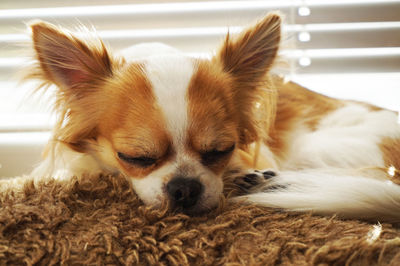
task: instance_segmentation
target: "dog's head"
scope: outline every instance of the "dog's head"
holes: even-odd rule
[[[34,47],[40,66],[32,76],[39,78],[47,84],[57,85],[56,106],[60,119],[55,131],[55,138],[76,151],[92,155],[105,168],[122,173],[129,178],[140,198],[147,204],[158,204],[167,199],[175,206],[181,207],[188,212],[200,212],[217,205],[223,188],[222,175],[238,150],[260,138],[260,120],[254,112],[260,104],[260,96],[267,86],[265,77],[276,56],[280,39],[280,16],[275,14],[270,14],[235,38],[228,36],[216,55],[209,60],[192,58],[176,52],[166,53],[155,51],[153,55],[128,58],[111,56],[100,40],[85,40],[45,22],[36,22],[31,24]]]

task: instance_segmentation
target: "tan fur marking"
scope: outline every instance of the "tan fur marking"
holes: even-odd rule
[[[282,158],[285,154],[287,150],[287,133],[294,129],[297,123],[304,123],[311,130],[315,130],[321,119],[331,112],[344,105],[341,101],[313,92],[312,92],[297,84],[292,82],[284,83],[282,79],[278,77],[274,77],[274,82],[278,89],[278,96],[277,111],[274,126],[270,133],[270,138],[267,142],[268,145],[277,156]]]
[[[199,61],[197,70],[192,78],[188,91],[188,101],[189,111],[188,116],[190,121],[188,135],[189,144],[193,152],[199,156],[203,152],[211,150],[223,150],[230,147],[237,142],[237,124],[238,116],[234,105],[231,87],[232,80],[228,74],[224,73],[219,65],[213,64],[207,61]],[[230,157],[228,156],[220,160],[210,166],[210,169],[216,173],[221,172],[225,167]]]
[[[84,90],[79,90],[83,86],[93,86],[93,83],[97,83],[103,81],[103,79],[112,75],[112,60],[107,51],[103,42],[99,39],[93,38],[84,40],[76,37],[69,32],[56,27],[48,23],[39,21],[31,24],[32,34],[32,38],[37,57],[43,72],[34,74],[43,79],[52,81],[62,88],[69,87],[67,88],[78,90],[84,94]]]
[[[101,87],[113,74],[113,70],[119,67],[123,62],[110,57],[102,41],[96,38],[87,39],[83,40],[74,36],[69,32],[56,27],[48,23],[38,21],[31,24],[33,44],[39,66],[35,66],[24,78],[40,80],[39,88],[47,88],[54,83],[58,86],[54,108],[59,118],[54,129],[54,141],[49,143],[49,149],[54,149],[55,145],[60,142],[79,152],[87,151],[87,141],[96,137],[96,125],[103,113],[104,107]]]
[[[246,145],[266,137],[266,132],[272,123],[267,119],[274,115],[271,109],[275,106],[274,89],[270,85],[267,73],[272,66],[277,55],[280,41],[280,29],[281,20],[280,16],[274,13],[270,13],[263,19],[254,26],[244,31],[238,36],[233,38],[228,34],[222,47],[213,61],[222,65],[224,71],[230,74],[233,80],[232,87],[235,106],[240,111],[239,122],[239,136],[240,144]],[[255,114],[255,107],[257,103],[263,104],[262,108],[268,115],[259,116]]]
[[[400,185],[400,172],[399,174],[400,166],[400,139],[398,138],[383,138],[380,144],[380,148],[383,154],[385,164],[385,168],[386,167],[394,166],[397,171],[392,179],[392,181]]]
[[[356,104],[362,105],[367,108],[368,108],[368,110],[373,112],[385,110],[384,108],[379,107],[372,104],[367,103],[358,101],[353,100],[355,101],[349,101],[351,102],[358,103]]]
[[[171,154],[170,145],[171,142],[163,123],[162,113],[156,103],[151,87],[150,83],[146,78],[140,65],[132,64],[117,74],[112,81],[107,84],[104,94],[109,98],[108,107],[108,111],[100,122],[99,127],[99,134],[107,138],[112,140],[113,151],[117,157],[117,152],[121,152],[132,157],[145,157],[158,158],[158,162],[154,165],[146,168],[137,167],[118,159],[123,169],[131,176],[136,178],[143,177],[164,164]]]

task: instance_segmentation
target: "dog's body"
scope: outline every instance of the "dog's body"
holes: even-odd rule
[[[145,203],[156,205],[165,200],[189,213],[198,213],[216,206],[222,193],[224,180],[233,180],[246,194],[241,197],[261,205],[300,211],[312,210],[322,214],[339,214],[349,217],[393,221],[400,221],[400,187],[391,181],[387,169],[400,168],[400,129],[396,113],[365,104],[328,98],[267,73],[275,60],[280,40],[280,20],[279,15],[271,14],[235,39],[227,38],[223,46],[211,60],[189,58],[173,48],[158,44],[138,45],[125,51],[121,56],[111,57],[101,42],[88,44],[48,24],[40,22],[32,25],[34,46],[41,66],[31,76],[41,79],[46,85],[55,83],[58,87],[56,108],[61,116],[54,132],[54,141],[50,142],[45,160],[33,173],[37,176],[49,175],[62,178],[89,173],[107,172],[123,174],[130,179],[135,190]],[[256,154],[257,161],[252,164],[245,159],[244,152]],[[253,171],[253,167],[271,168],[280,171]]]

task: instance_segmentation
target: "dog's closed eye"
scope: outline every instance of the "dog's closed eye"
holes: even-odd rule
[[[228,155],[234,150],[235,146],[236,145],[232,145],[227,148],[222,150],[214,149],[207,151],[201,153],[201,158],[202,162],[204,165],[208,165],[213,163],[224,157]]]
[[[125,162],[139,167],[145,168],[149,167],[153,165],[157,162],[157,159],[155,158],[143,156],[136,157],[132,157],[123,153],[119,152],[117,154],[119,158],[120,159]]]

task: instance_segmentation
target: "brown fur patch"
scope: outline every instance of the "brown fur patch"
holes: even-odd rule
[[[104,87],[104,94],[107,99],[107,111],[99,122],[99,135],[111,140],[113,148],[112,151],[116,157],[117,152],[121,152],[132,157],[149,157],[158,159],[155,165],[145,168],[138,167],[119,160],[121,167],[131,176],[139,178],[146,175],[164,164],[173,151],[169,149],[171,141],[167,133],[162,113],[156,102],[150,83],[143,72],[141,66],[136,64],[132,64],[119,71]]]
[[[380,144],[380,148],[383,154],[383,158],[385,163],[385,167],[387,167],[394,166],[396,170],[394,176],[390,179],[395,183],[400,185],[400,139],[398,138],[391,138],[385,137],[387,138],[383,138]]]
[[[183,265],[397,265],[400,259],[400,230],[387,223],[382,223],[382,233],[374,243],[367,243],[368,232],[373,229],[373,225],[355,220],[344,221],[334,217],[330,218],[301,214],[282,212],[250,205],[227,204],[219,209],[198,217],[189,217],[185,215],[171,213],[165,210],[154,210],[143,205],[131,188],[128,181],[118,176],[96,176],[74,179],[68,183],[60,183],[53,180],[35,185],[29,181],[22,191],[11,191],[0,193],[0,265]]]
[[[374,112],[379,111],[386,110],[386,109],[373,105],[368,103],[357,101],[349,101],[352,102],[362,105],[368,109],[370,111]]]
[[[46,88],[53,84],[58,86],[54,108],[58,115],[58,120],[54,129],[54,142],[49,143],[52,147],[60,141],[74,150],[82,152],[87,150],[87,141],[96,137],[97,131],[97,123],[103,115],[107,103],[104,100],[102,87],[112,76],[114,71],[123,65],[123,61],[110,57],[102,41],[97,38],[92,38],[84,40],[74,36],[69,32],[44,22],[31,23],[33,44],[37,57],[38,64],[27,73],[26,79],[38,79],[41,83],[38,88]]]
[[[234,102],[232,88],[232,79],[228,74],[224,73],[219,65],[213,64],[208,61],[198,61],[197,68],[192,78],[188,90],[188,107],[189,105],[188,115],[190,123],[188,131],[189,141],[189,145],[195,154],[199,155],[210,150],[224,150],[237,143],[238,137],[238,114]],[[211,165],[209,165],[210,169],[216,173],[220,173],[226,166],[229,160],[230,156],[226,156]]]
[[[267,73],[272,66],[277,55],[281,36],[280,29],[281,20],[280,16],[274,13],[269,13],[265,18],[258,22],[255,26],[243,31],[240,35],[233,38],[228,34],[224,43],[216,57],[213,59],[213,63],[222,65],[224,71],[230,74],[233,80],[232,87],[235,106],[240,112],[239,121],[239,137],[240,143],[244,146],[267,136],[269,127],[273,118],[275,104],[275,89],[271,86]],[[255,108],[257,104],[261,104],[264,112],[262,116],[257,115]]]
[[[274,77],[274,83],[278,90],[278,101],[276,111],[275,123],[270,133],[270,139],[267,140],[267,144],[278,157],[283,157],[288,148],[287,146],[289,142],[288,135],[300,122],[305,125],[311,130],[315,130],[321,119],[331,112],[344,105],[340,100],[335,99],[310,91],[295,83],[291,82],[284,83],[283,79],[278,77]]]
[[[92,38],[85,40],[76,37],[69,32],[56,27],[48,23],[39,21],[31,24],[33,45],[41,68],[43,71],[40,75],[43,80],[49,80],[53,82],[63,89],[69,89],[76,90],[76,93],[86,93],[85,89],[79,89],[82,87],[93,86],[93,83],[101,82],[107,77],[112,76],[112,60],[107,51],[104,44],[100,39]],[[94,35],[89,32],[86,33],[90,36]]]

